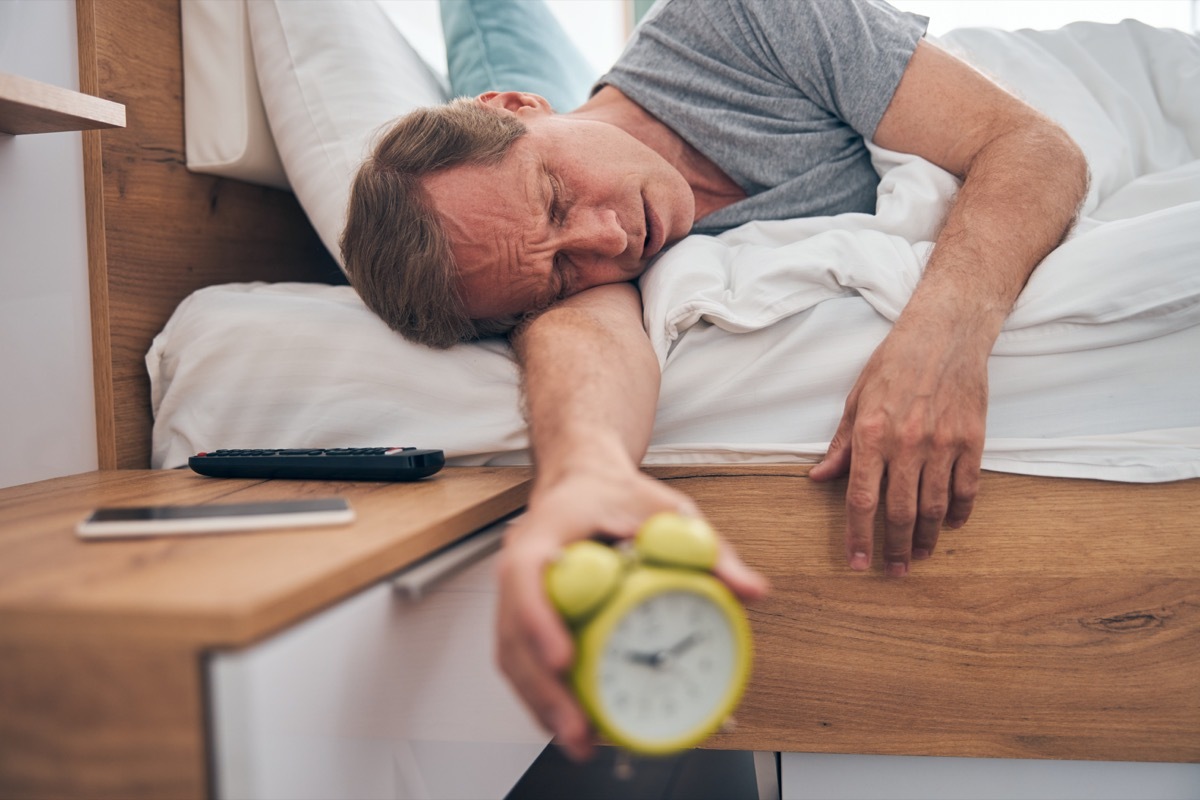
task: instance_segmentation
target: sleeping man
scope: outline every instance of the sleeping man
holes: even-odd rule
[[[878,180],[864,142],[919,155],[958,176],[963,183],[910,301],[857,379],[824,459],[809,474],[818,482],[848,475],[846,556],[850,569],[866,570],[872,559],[873,517],[884,508],[883,571],[897,577],[933,553],[942,525],[957,529],[968,520],[976,494],[985,430],[989,352],[1034,266],[1063,239],[1086,192],[1087,168],[1080,150],[1060,128],[959,60],[924,39],[925,20],[876,3],[849,0],[783,3],[773,0],[676,1],[657,4],[584,106],[559,115],[539,96],[518,91],[490,92],[405,116],[383,137],[355,180],[342,246],[347,272],[368,306],[409,339],[435,346],[508,331],[522,367],[537,479],[527,512],[509,531],[502,560],[498,660],[519,694],[571,755],[584,758],[591,748],[587,721],[560,679],[572,658],[571,641],[542,592],[542,571],[567,542],[599,534],[625,538],[651,513],[665,509],[695,510],[686,497],[638,471],[650,438],[659,388],[659,368],[645,331],[636,279],[662,250],[692,232],[715,233],[749,221],[874,211]],[[744,599],[762,595],[765,583],[726,546],[717,572]]]

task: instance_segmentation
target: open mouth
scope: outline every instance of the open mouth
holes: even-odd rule
[[[663,231],[661,223],[643,197],[643,208],[646,225],[646,234],[643,244],[642,257],[643,261],[650,259],[661,249],[663,242]]]

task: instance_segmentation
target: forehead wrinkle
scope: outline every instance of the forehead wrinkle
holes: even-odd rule
[[[455,168],[456,178],[447,186],[462,202],[451,203],[452,212],[442,214],[442,223],[450,239],[460,281],[465,280],[474,285],[475,305],[495,306],[497,300],[511,307],[506,313],[529,310],[542,301],[551,283],[555,230],[547,213],[549,199],[543,160],[534,152],[522,148],[512,152],[496,166],[465,165]]]

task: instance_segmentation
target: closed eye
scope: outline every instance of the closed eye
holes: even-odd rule
[[[558,181],[552,174],[546,173],[550,183],[551,191],[550,218],[553,223],[560,226],[565,220],[565,207],[562,198],[562,192]]]

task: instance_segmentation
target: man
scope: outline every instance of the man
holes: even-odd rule
[[[922,156],[964,180],[912,299],[853,387],[825,458],[809,475],[822,481],[848,474],[846,555],[852,570],[869,568],[875,511],[885,507],[884,572],[897,577],[933,552],[942,524],[956,529],[968,520],[975,498],[985,429],[988,355],[1031,270],[1064,236],[1086,191],[1086,166],[1080,151],[1061,129],[923,37],[925,21],[879,4],[851,0],[785,3],[768,0],[673,1],[656,5],[589,102],[567,114],[555,114],[540,96],[496,91],[404,119],[381,143],[355,183],[343,246],[348,272],[366,302],[396,329],[434,345],[509,330],[522,366],[537,476],[528,511],[510,531],[502,559],[498,661],[521,696],[572,756],[587,757],[590,738],[584,716],[559,679],[572,660],[570,639],[543,595],[541,573],[566,542],[598,534],[629,537],[643,518],[663,508],[695,512],[687,498],[637,470],[650,438],[659,386],[659,369],[642,326],[640,297],[631,282],[664,247],[693,231],[714,232],[751,220],[873,210],[877,182],[863,140]],[[766,584],[725,545],[717,573],[744,599],[762,595]]]

